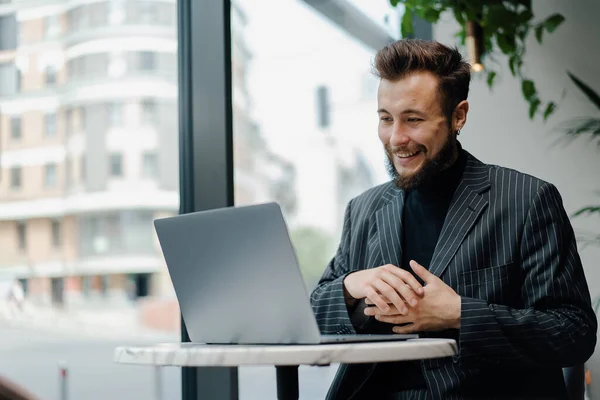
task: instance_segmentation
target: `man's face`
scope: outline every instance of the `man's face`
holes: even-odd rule
[[[456,136],[451,132],[449,123],[443,113],[438,90],[438,82],[433,74],[426,72],[416,72],[396,81],[381,80],[378,91],[379,137],[385,148],[388,160],[387,167],[391,177],[401,189],[410,190],[452,164],[458,155]]]

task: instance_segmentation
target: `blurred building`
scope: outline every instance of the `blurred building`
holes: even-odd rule
[[[21,279],[29,300],[43,304],[54,304],[131,299],[170,291],[170,284],[152,225],[153,219],[177,213],[179,201],[178,182],[178,142],[176,0],[53,1],[5,1],[0,3],[0,232],[0,280]],[[235,58],[234,74],[236,170],[245,171],[236,180],[236,193],[249,203],[264,197],[262,192],[280,192],[289,196],[286,186],[293,183],[293,168],[264,148],[258,129],[249,117],[244,72],[250,57],[239,32],[244,26],[244,15],[237,7],[232,7],[233,50],[245,56]],[[249,162],[243,156],[252,152],[252,158]]]
[[[275,200],[280,203],[284,214],[293,215],[296,209],[296,197],[294,188],[296,176],[296,171],[293,164],[271,151],[258,126],[251,116],[253,103],[248,88],[248,68],[252,60],[252,55],[248,48],[244,32],[247,25],[247,17],[240,5],[234,2],[231,7],[232,43],[232,66],[234,153],[235,175],[234,180],[235,184],[234,193],[236,205],[253,204]]]

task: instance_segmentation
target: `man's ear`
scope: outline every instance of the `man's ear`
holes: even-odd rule
[[[454,132],[458,131],[462,129],[466,123],[467,119],[467,115],[469,110],[469,104],[467,100],[462,100],[456,107],[453,114],[452,128]]]

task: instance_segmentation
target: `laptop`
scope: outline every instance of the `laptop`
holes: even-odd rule
[[[417,339],[417,334],[367,335],[362,334],[346,335],[321,335],[311,307],[309,295],[304,283],[281,209],[277,203],[272,203],[216,209],[154,220],[154,225],[191,342],[217,344],[312,344]]]

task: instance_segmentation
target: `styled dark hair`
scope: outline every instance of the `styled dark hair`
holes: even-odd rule
[[[379,78],[391,81],[397,81],[412,73],[426,71],[433,73],[438,79],[440,97],[442,104],[442,111],[451,125],[452,115],[457,105],[462,101],[467,99],[470,81],[470,65],[463,58],[457,48],[451,48],[438,42],[415,39],[402,39],[388,45],[377,52],[374,63],[375,73]]]

